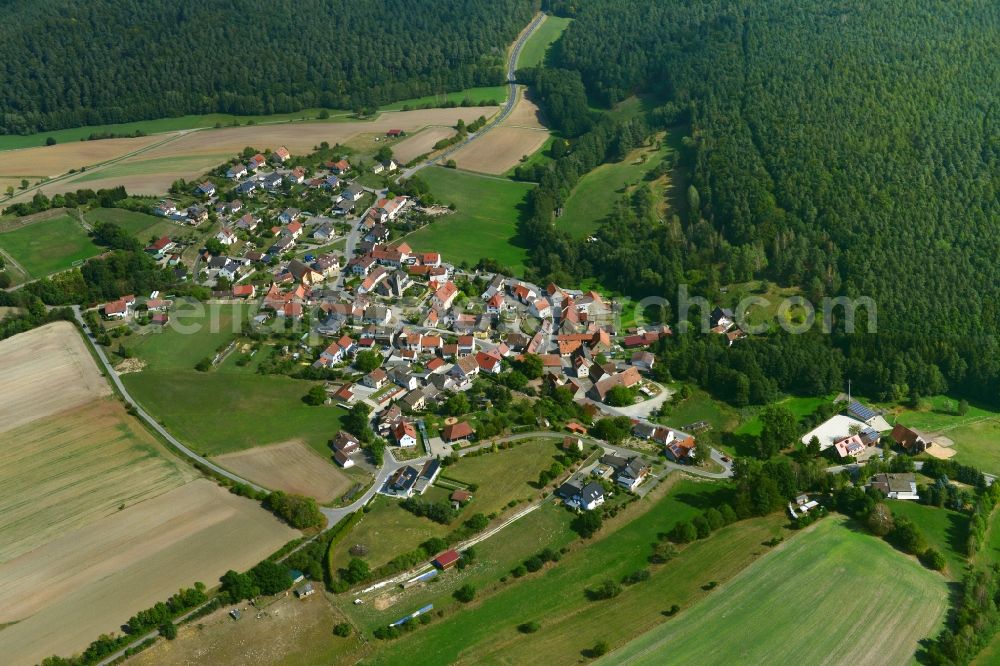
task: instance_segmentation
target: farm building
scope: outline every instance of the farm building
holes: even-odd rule
[[[433,561],[434,566],[435,566],[442,570],[446,570],[455,566],[461,557],[458,552],[454,550],[448,550],[437,556]]]
[[[866,423],[852,417],[844,415],[835,415],[801,437],[802,444],[807,445],[814,436],[818,438],[820,445],[820,450],[825,450],[835,445],[835,443],[853,434],[869,429]],[[852,429],[856,430],[856,433],[851,433]]]
[[[915,454],[924,451],[931,442],[931,438],[926,434],[916,430],[908,428],[900,424],[896,424],[891,432],[893,440],[909,453]]]

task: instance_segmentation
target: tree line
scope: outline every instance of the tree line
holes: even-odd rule
[[[40,4],[27,0],[15,0],[4,7],[8,18],[0,27],[0,59],[8,65],[0,70],[0,133],[25,134],[62,128],[209,113],[249,115],[294,112],[305,108],[368,109],[390,101],[503,83],[505,48],[530,20],[536,4],[528,0],[384,0],[360,3],[343,0],[305,0],[289,5],[250,0],[228,7],[186,0],[166,4],[127,0],[97,0],[85,3],[62,0]]]

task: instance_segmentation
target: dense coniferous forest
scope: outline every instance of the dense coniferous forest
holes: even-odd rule
[[[947,389],[992,402],[1000,400],[998,325],[1000,225],[1000,4],[986,0],[883,0],[862,4],[801,0],[669,2],[593,1],[549,5],[576,18],[554,50],[554,66],[579,72],[593,104],[611,105],[639,91],[662,100],[653,121],[661,127],[680,121],[688,127],[683,160],[692,167],[691,215],[659,222],[645,200],[625,202],[601,225],[598,243],[574,242],[560,235],[551,215],[569,192],[563,184],[539,190],[528,223],[539,240],[531,255],[537,278],[579,279],[596,273],[610,286],[637,297],[655,293],[674,296],[676,283],[690,282],[711,298],[719,286],[756,277],[801,287],[807,297],[872,296],[878,305],[878,335],[809,336],[792,344],[784,334],[750,342],[743,352],[726,355],[710,350],[714,340],[674,342],[675,371],[705,375],[694,359],[716,358],[711,375],[730,392],[733,379],[765,376],[783,390],[834,389],[845,374],[873,394],[888,397],[926,395]],[[808,346],[808,356],[830,358],[812,370],[793,360]],[[783,360],[771,358],[790,346],[796,353]]]
[[[267,2],[263,0],[175,0],[167,3],[138,0],[7,0],[0,35],[0,133],[21,134],[77,126],[121,122],[198,113],[268,114],[317,107],[357,109],[392,101],[502,82],[505,49],[530,20],[537,4],[531,0],[307,0]]]

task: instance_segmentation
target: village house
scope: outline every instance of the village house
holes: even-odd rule
[[[345,159],[342,159],[335,162],[327,162],[325,166],[331,170],[335,175],[342,176],[351,170],[351,164]]]
[[[391,199],[380,199],[375,205],[374,209],[377,214],[379,222],[393,221],[403,210],[408,200],[407,197],[398,196]]]
[[[205,181],[198,185],[196,189],[196,193],[198,196],[209,197],[213,196],[216,191],[215,185],[209,181]]]
[[[458,358],[451,369],[450,374],[464,383],[469,383],[479,373],[480,369],[478,362],[474,356],[470,355]]]
[[[228,179],[237,180],[246,176],[248,172],[246,165],[241,163],[230,167],[227,171],[226,175]]]
[[[250,283],[245,285],[234,285],[232,289],[232,294],[234,298],[251,299],[256,296],[256,287]]]
[[[441,436],[442,440],[449,443],[458,441],[471,439],[475,432],[471,425],[463,420],[447,426],[441,430]]]
[[[398,422],[393,430],[393,435],[396,442],[401,448],[411,448],[416,446],[417,442],[417,436],[416,427],[409,421],[402,420]]]
[[[626,369],[626,370],[603,377],[593,384],[587,395],[592,399],[601,402],[605,401],[610,390],[617,386],[621,386],[629,388],[639,383],[641,379],[637,368],[633,366]]]
[[[388,376],[385,370],[381,368],[376,368],[364,376],[361,382],[363,385],[376,390],[381,388],[388,382]]]
[[[178,210],[174,201],[164,200],[160,202],[154,207],[153,212],[156,215],[164,217],[168,217],[176,214]]]
[[[872,488],[878,490],[890,499],[907,500],[918,500],[919,496],[914,474],[910,473],[877,473],[870,478],[868,484]]]
[[[225,226],[221,231],[216,234],[215,238],[224,246],[230,246],[236,243],[239,240],[233,230]]]
[[[108,319],[124,319],[131,313],[137,299],[132,295],[126,295],[115,301],[106,304],[102,306],[103,316]]]
[[[176,247],[176,244],[167,236],[163,236],[148,246],[144,249],[157,257],[162,257]]]
[[[386,482],[383,491],[387,495],[399,497],[408,498],[412,496],[414,491],[413,488],[420,473],[413,466],[406,465],[392,474]]]
[[[249,170],[255,172],[259,169],[266,164],[266,159],[263,154],[257,153],[248,160],[247,166]]]
[[[622,487],[630,491],[635,491],[638,486],[648,477],[651,472],[651,467],[639,457],[634,457],[618,470],[616,481]]]
[[[279,221],[283,224],[289,224],[297,220],[301,214],[300,209],[290,207],[284,209],[278,216]]]
[[[274,150],[271,156],[273,161],[279,164],[283,163],[290,159],[291,155],[285,146],[281,146]]]
[[[445,310],[451,307],[458,294],[458,288],[454,283],[449,281],[436,290],[432,298],[433,307]]]

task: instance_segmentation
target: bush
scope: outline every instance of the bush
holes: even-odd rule
[[[475,598],[476,592],[475,588],[470,584],[465,584],[453,593],[454,598],[463,603],[469,603]]]
[[[323,405],[325,402],[327,397],[325,389],[322,385],[318,385],[311,388],[303,398],[303,402],[311,406],[316,406]]]
[[[177,629],[173,622],[168,621],[159,627],[159,634],[168,640],[174,640],[177,635]]]
[[[690,522],[685,521],[676,524],[669,534],[669,539],[675,543],[682,544],[690,543],[698,538],[698,533],[696,527]]]
[[[592,600],[604,600],[614,598],[620,594],[622,590],[622,586],[618,583],[612,580],[608,579],[595,588],[590,588],[586,590],[587,597]]]
[[[588,656],[592,658],[596,658],[600,657],[604,655],[608,652],[609,648],[607,642],[602,640],[596,643],[589,651]]]
[[[202,372],[206,372],[212,368],[212,362],[210,358],[207,357],[200,360],[195,366],[195,370]]]
[[[650,572],[646,569],[641,569],[626,575],[622,580],[622,583],[626,585],[631,585],[648,580],[650,577]]]
[[[530,621],[518,625],[518,629],[521,633],[528,634],[537,632],[540,628],[540,623],[537,621]]]
[[[542,568],[544,564],[542,560],[539,557],[535,556],[525,560],[524,565],[528,572],[536,572]]]
[[[515,578],[519,578],[527,574],[527,568],[523,565],[519,565],[510,571]]]
[[[333,632],[334,634],[340,637],[348,637],[351,633],[352,629],[350,624],[346,623],[339,623],[334,627]]]
[[[928,568],[936,571],[940,571],[944,569],[946,565],[945,557],[940,552],[933,548],[929,548],[919,555],[919,560]]]
[[[586,511],[572,521],[571,528],[584,538],[588,538],[600,530],[603,524],[603,519],[600,513],[596,511]]]
[[[373,633],[374,637],[381,640],[391,640],[399,637],[400,633],[399,629],[395,627],[379,626]]]

